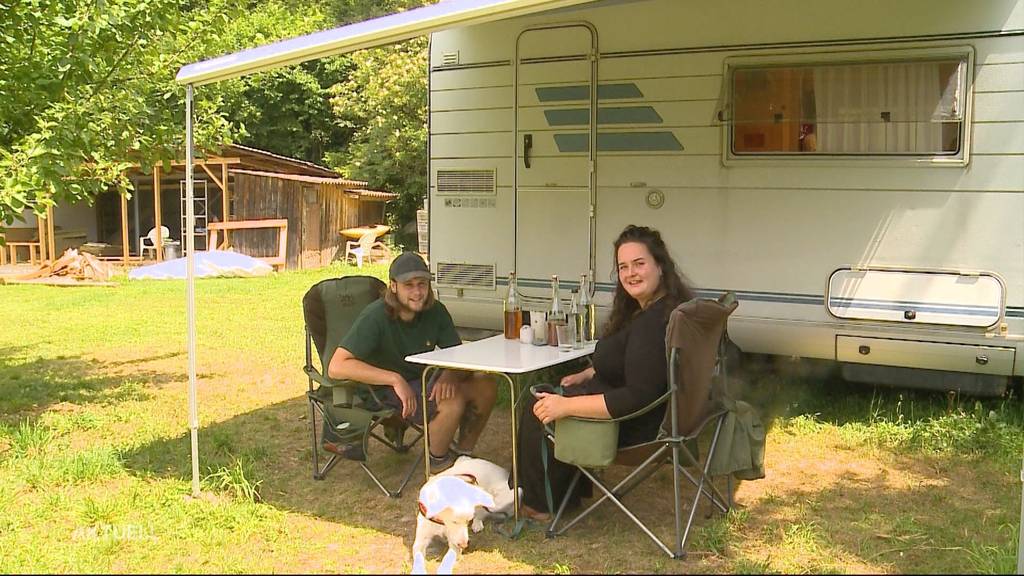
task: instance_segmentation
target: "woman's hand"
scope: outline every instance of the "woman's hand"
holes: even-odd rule
[[[538,399],[533,408],[534,415],[545,425],[551,422],[570,415],[569,410],[569,406],[571,399],[560,395],[540,392],[536,395]]]
[[[561,379],[560,384],[563,387],[569,387],[584,383],[590,380],[594,377],[595,371],[593,367],[589,367],[580,372],[568,375]]]

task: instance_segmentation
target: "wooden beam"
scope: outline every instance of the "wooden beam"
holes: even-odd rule
[[[157,231],[156,238],[156,260],[159,262],[163,260],[162,234],[161,229],[162,225],[161,200],[160,165],[154,165],[153,170],[153,183],[155,227]]]
[[[52,206],[47,206],[47,213],[46,217],[48,230],[48,248],[51,256],[54,261],[58,258],[55,253],[55,225],[53,215],[54,210]]]
[[[207,160],[195,160],[193,165],[209,164],[213,165],[228,164],[238,164],[242,163],[242,158],[234,157],[219,158],[215,157]],[[186,162],[183,160],[176,160],[169,163],[172,166],[184,166]],[[131,164],[129,168],[136,169],[140,169],[142,168],[141,164]]]
[[[222,190],[222,220],[225,222],[229,221],[229,177],[227,164],[222,164],[222,183],[223,181]]]
[[[229,185],[228,164],[222,164],[222,221],[227,222],[229,221]],[[225,243],[230,243],[229,231],[225,229]]]
[[[287,237],[288,219],[266,219],[264,220],[256,220],[209,223],[207,227],[209,236],[208,247],[215,250],[228,245],[219,243],[219,231],[246,229],[279,228],[279,238],[278,255],[274,257],[263,257],[257,258],[277,268],[282,269],[286,267],[287,245]]]
[[[219,158],[215,157],[207,160],[195,160],[193,165],[204,165],[208,164],[212,165],[227,164],[239,164],[242,162],[241,158],[235,157]],[[183,166],[187,163],[183,161],[175,161],[171,162],[171,166]]]
[[[41,216],[37,215],[37,228],[40,252],[40,259],[43,263],[49,261],[47,254],[49,244],[47,238],[48,223],[46,220],[45,216]]]
[[[224,188],[224,184],[217,178],[206,164],[201,165],[201,167],[210,177],[215,183],[223,192]],[[222,166],[226,166],[226,164]]]
[[[128,227],[128,206],[127,197],[123,194],[120,195],[121,201],[121,219],[122,231],[123,259],[126,264],[129,260]]]
[[[207,227],[211,230],[227,230],[250,229],[287,227],[288,219],[264,219],[262,220],[234,221],[229,223],[219,222],[209,223]]]

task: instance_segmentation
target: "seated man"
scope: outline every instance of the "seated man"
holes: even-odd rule
[[[385,404],[401,410],[402,419],[422,422],[421,381],[422,367],[405,361],[405,356],[461,344],[452,319],[444,304],[436,301],[430,284],[431,276],[424,259],[412,252],[405,252],[392,261],[389,272],[390,283],[383,298],[367,306],[356,320],[329,362],[328,375],[333,378],[355,380],[380,387],[375,393]],[[490,378],[481,374],[443,370],[428,389],[430,423],[429,432],[430,471],[436,473],[450,467],[456,457],[451,452],[470,453],[478,440],[496,399],[496,386]],[[325,449],[352,457],[336,447],[325,443]],[[457,430],[461,431],[457,445],[452,443]]]

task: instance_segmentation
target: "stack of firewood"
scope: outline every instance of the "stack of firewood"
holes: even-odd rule
[[[60,258],[50,264],[43,264],[35,271],[18,277],[19,280],[28,280],[59,277],[65,277],[83,281],[89,281],[106,282],[111,278],[112,272],[109,265],[102,262],[94,255],[70,248]]]

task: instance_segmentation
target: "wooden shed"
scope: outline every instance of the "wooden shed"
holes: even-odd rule
[[[220,154],[197,158],[194,169],[196,205],[196,248],[207,249],[209,223],[275,219],[287,219],[285,268],[307,268],[321,266],[344,254],[345,239],[338,230],[355,226],[384,223],[384,205],[398,195],[366,189],[366,182],[343,179],[339,173],[317,164],[239,145],[225,146]],[[140,239],[161,226],[168,228],[170,241],[182,243],[185,173],[184,162],[172,162],[169,168],[137,166],[128,172],[135,191],[129,199],[112,192],[100,195],[93,204],[59,205],[42,221],[27,211],[25,227],[9,231],[12,239],[16,233],[36,242],[43,260],[50,260],[70,247],[84,247],[108,260],[137,264],[147,257],[162,260],[163,249],[143,251]],[[230,239],[233,250],[256,257],[269,257],[278,254],[279,236],[274,229],[231,230]],[[18,256],[30,256],[26,248]]]
[[[257,220],[275,218],[288,219],[287,267],[307,269],[323,266],[344,255],[346,239],[339,234],[339,230],[363,225],[384,223],[384,203],[398,195],[363,189],[364,183],[342,179],[294,174],[286,174],[240,169],[233,169],[228,172],[234,177],[232,220]],[[261,257],[277,250],[277,239],[273,230],[234,231],[237,236],[232,239],[232,247],[243,253]]]

